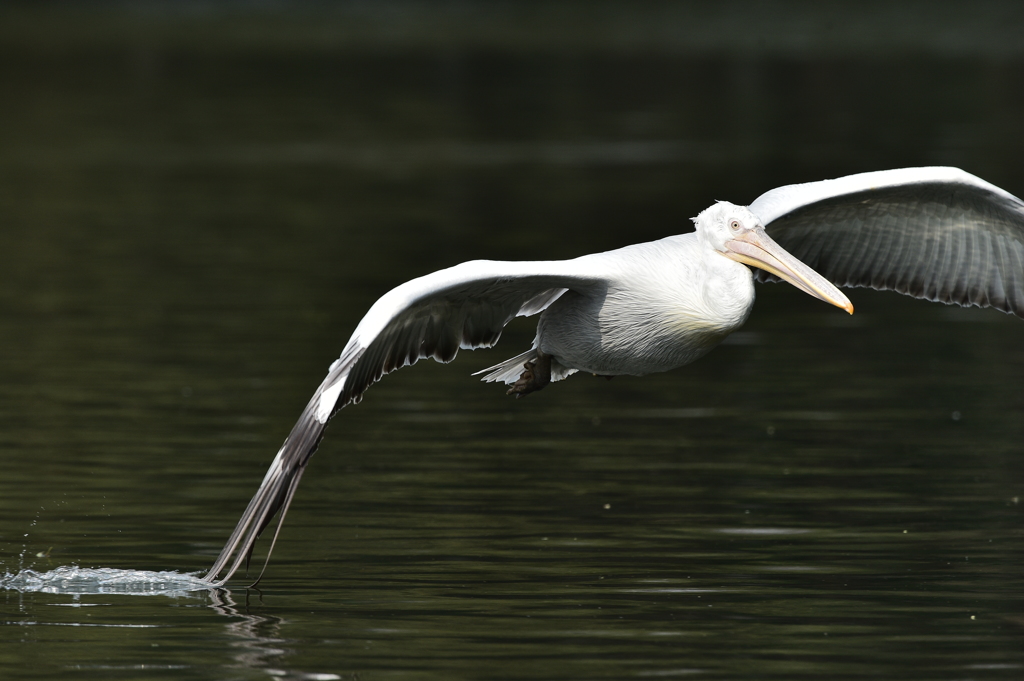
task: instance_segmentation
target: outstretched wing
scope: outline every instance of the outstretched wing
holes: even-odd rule
[[[992,307],[1024,318],[1024,202],[1011,194],[957,168],[927,167],[865,173],[836,179],[781,187],[767,192],[752,203],[749,209],[762,220],[769,235],[796,257],[839,286],[892,290],[918,298],[965,306]],[[772,276],[757,270],[756,275],[760,281],[774,280]]]
[[[453,360],[459,349],[487,348],[497,342],[504,326],[514,317],[533,315],[543,310],[570,288],[582,292],[601,285],[601,279],[584,271],[577,260],[544,262],[471,261],[406,282],[380,298],[368,311],[299,418],[272,463],[266,475],[213,566],[203,579],[220,585],[227,581],[250,557],[256,540],[279,510],[280,519],[266,557],[269,561],[280,527],[306,465],[321,440],[325,426],[335,412],[351,402],[358,402],[366,389],[384,375],[428,356],[445,363]],[[226,568],[223,578],[216,578]]]

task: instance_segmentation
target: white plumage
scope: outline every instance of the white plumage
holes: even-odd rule
[[[747,208],[720,201],[694,218],[696,232],[564,261],[534,262],[472,261],[414,279],[385,294],[368,311],[296,423],[206,579],[223,584],[250,556],[255,542],[277,511],[283,519],[306,465],[316,449],[328,420],[385,374],[426,357],[448,363],[460,350],[492,346],[512,317],[540,314],[535,341],[530,349],[483,372],[483,380],[513,384],[510,392],[522,396],[579,371],[608,376],[666,371],[696,360],[745,322],[754,301],[754,280],[784,279],[809,294],[852,312],[852,304],[833,284],[891,290],[940,302],[994,307],[1024,318],[1024,203],[1003,190],[955,168],[907,168],[777,188],[762,195]]]

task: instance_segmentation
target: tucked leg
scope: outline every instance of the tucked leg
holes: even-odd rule
[[[541,389],[550,384],[551,374],[551,356],[538,351],[538,356],[536,361],[527,362],[524,366],[524,370],[519,379],[512,385],[507,394],[514,395],[518,398]]]

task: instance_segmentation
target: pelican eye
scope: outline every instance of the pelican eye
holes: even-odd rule
[[[738,233],[741,231],[742,227],[740,221],[736,219],[732,219],[729,223],[729,227],[733,233]]]

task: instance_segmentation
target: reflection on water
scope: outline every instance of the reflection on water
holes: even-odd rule
[[[288,639],[283,637],[281,632],[282,618],[251,613],[248,601],[250,593],[246,592],[244,606],[235,602],[232,592],[226,589],[212,589],[210,593],[210,608],[219,614],[232,620],[224,629],[235,665],[239,668],[262,671],[274,677],[302,679],[312,681],[333,681],[342,677],[326,672],[298,672],[274,666],[283,662],[282,658],[291,652]]]
[[[366,309],[392,285],[465,259],[567,257],[669,235],[717,198],[744,202],[779,184],[910,164],[956,164],[1018,194],[1024,193],[1019,3],[971,3],[964,16],[912,4],[858,5],[849,17],[828,3],[600,4],[587,12],[558,3],[448,6],[440,15],[409,3],[349,6],[326,14],[191,5],[184,15],[159,9],[2,8],[0,28],[0,456],[0,678],[96,678],[544,679],[703,676],[718,678],[1019,678],[1024,667],[1022,554],[1022,322],[990,311],[958,310],[857,290],[853,318],[783,286],[763,286],[745,331],[690,367],[669,374],[608,382],[580,375],[518,402],[469,375],[528,346],[531,325],[515,323],[494,351],[462,354],[450,367],[425,362],[391,376],[336,419],[305,477],[260,592],[210,589],[193,576],[211,564],[302,406]],[[750,41],[733,37],[741,25],[758,27]]]
[[[259,593],[245,591],[243,605],[237,604],[231,590],[215,588],[195,575],[170,571],[156,572],[81,567],[59,567],[43,573],[30,570],[0,576],[0,589],[23,594],[38,593],[73,597],[71,601],[50,602],[46,605],[76,608],[110,608],[118,605],[108,597],[133,596],[159,596],[205,604],[214,612],[228,620],[223,629],[236,668],[260,671],[278,677],[331,681],[342,677],[331,673],[290,672],[276,666],[289,651],[289,641],[281,636],[282,618],[250,613],[249,598]],[[46,621],[11,620],[1,623],[6,626],[17,625],[26,628],[51,626],[94,627],[102,629],[151,629],[167,626],[158,622],[154,623],[102,621],[87,615],[80,620]],[[160,664],[118,665],[101,664],[91,667],[96,671],[174,669],[188,669],[189,665]],[[106,597],[102,600],[83,597]]]

